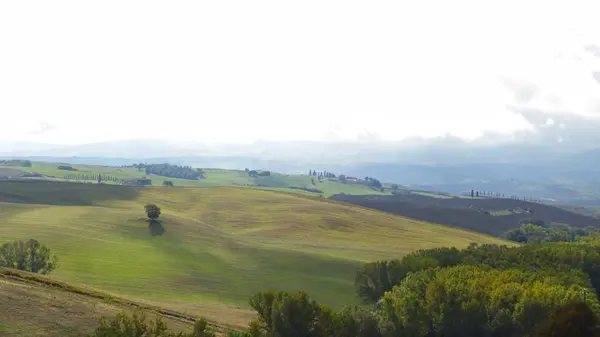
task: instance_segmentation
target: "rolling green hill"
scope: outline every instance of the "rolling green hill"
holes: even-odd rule
[[[23,179],[19,173],[36,173],[44,176],[31,178],[56,181],[96,183],[94,178],[84,179],[79,177],[101,175],[115,178],[119,181],[139,179],[146,177],[152,180],[152,186],[162,186],[164,181],[171,181],[175,186],[190,187],[209,187],[224,186],[257,187],[268,189],[274,189],[308,195],[322,195],[326,197],[336,194],[344,193],[349,194],[389,194],[389,190],[382,192],[364,184],[350,181],[342,183],[335,179],[319,179],[306,175],[292,175],[273,173],[268,176],[262,176],[252,177],[243,170],[203,169],[205,179],[193,180],[173,178],[151,174],[147,175],[144,171],[133,167],[123,167],[92,165],[61,164],[44,162],[31,162],[31,166],[17,166],[0,163],[0,180],[4,177],[18,178]],[[69,165],[74,171],[61,170],[57,167],[61,165]],[[116,182],[106,181],[107,184],[117,184]]]
[[[472,242],[499,243],[504,241],[480,234],[423,222],[318,198],[257,189],[224,187],[212,188],[144,187],[46,182],[0,182],[0,242],[18,239],[35,238],[48,245],[59,256],[59,267],[51,276],[56,279],[92,287],[126,297],[149,301],[185,312],[201,314],[225,324],[250,317],[246,307],[248,296],[265,289],[306,290],[319,301],[335,307],[358,300],[354,297],[353,280],[356,271],[364,262],[398,257],[417,249],[445,246],[463,247]],[[143,205],[156,202],[162,209],[161,228],[150,227],[144,218]]]

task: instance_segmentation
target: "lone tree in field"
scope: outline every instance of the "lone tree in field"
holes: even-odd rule
[[[52,255],[50,249],[36,240],[31,239],[26,241],[17,241],[5,243],[0,246],[0,267],[11,268],[35,273],[48,274],[56,268],[57,264],[57,260],[56,256]]]
[[[148,204],[144,206],[145,212],[148,218],[152,220],[156,220],[160,216],[161,212],[160,208],[157,205],[153,204]]]

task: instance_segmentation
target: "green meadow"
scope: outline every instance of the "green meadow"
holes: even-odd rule
[[[307,175],[293,175],[274,173],[268,176],[251,177],[243,170],[207,169],[203,169],[205,179],[193,180],[173,178],[151,174],[147,175],[144,171],[133,167],[119,167],[111,166],[64,164],[44,162],[32,162],[32,167],[0,166],[0,176],[9,176],[15,172],[24,171],[30,173],[38,173],[44,175],[44,180],[74,182],[97,183],[93,180],[81,180],[76,177],[85,175],[92,176],[103,175],[113,177],[119,180],[127,180],[140,179],[146,177],[152,180],[152,186],[162,186],[164,181],[171,181],[175,186],[184,187],[215,187],[219,186],[256,187],[286,191],[301,194],[328,197],[332,195],[341,193],[352,194],[389,194],[389,188],[383,192],[363,184],[354,182],[342,183],[334,179],[320,179]],[[69,165],[77,171],[59,170],[58,165]],[[314,189],[322,192],[310,192],[305,189]],[[114,184],[110,180],[106,184]]]
[[[192,311],[198,305],[216,308],[246,308],[248,297],[264,289],[305,290],[321,302],[335,307],[358,302],[354,294],[353,279],[356,271],[364,262],[398,257],[417,249],[447,246],[466,247],[470,242],[501,243],[500,239],[453,228],[428,223],[334,202],[322,198],[250,188],[218,187],[212,188],[148,187],[46,182],[0,182],[0,241],[34,238],[48,245],[59,256],[59,268],[51,275],[58,280],[91,287],[119,295]],[[155,203],[162,208],[159,229],[146,222],[143,206],[147,203]]]

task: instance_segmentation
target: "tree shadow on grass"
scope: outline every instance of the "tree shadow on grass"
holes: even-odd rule
[[[152,236],[162,236],[165,232],[166,231],[162,224],[157,220],[148,220],[148,227],[149,231]]]

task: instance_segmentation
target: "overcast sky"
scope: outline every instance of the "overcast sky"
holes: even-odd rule
[[[600,5],[590,1],[493,1],[404,1],[147,1],[4,1],[0,4],[0,139],[69,144],[148,137],[181,140],[244,142],[256,140],[328,140],[376,137],[389,141],[417,135],[427,137],[451,134],[469,139],[491,131],[499,133],[539,129],[539,124],[550,123],[544,118],[535,126],[518,111],[534,108],[550,116],[558,113],[600,117]]]

